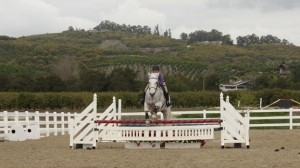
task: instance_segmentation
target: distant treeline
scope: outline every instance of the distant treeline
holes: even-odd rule
[[[56,109],[64,110],[81,111],[93,101],[93,93],[89,92],[63,92],[45,93],[15,92],[0,92],[0,110],[58,110]],[[230,96],[230,101],[235,107],[240,100],[240,108],[252,106],[253,107],[259,107],[259,101],[261,97],[263,100],[263,106],[266,106],[279,99],[286,98],[293,99],[300,102],[300,91],[291,90],[269,89],[268,90],[254,91],[251,92],[247,91],[239,91],[225,92],[223,97]],[[220,92],[203,91],[205,92],[171,92],[172,108],[187,108],[200,107],[207,108],[219,106],[219,100]],[[112,102],[112,98],[121,99],[122,101],[122,108],[129,109],[133,108],[142,110],[144,108],[140,102],[141,94],[138,92],[97,92],[98,108],[103,109],[107,108]]]
[[[159,25],[155,26],[153,32],[149,26],[133,25],[120,24],[107,20],[105,20],[95,27],[94,30],[101,31],[113,31],[126,32],[141,35],[151,34],[156,35],[162,35],[165,37],[171,37],[171,29],[167,29],[164,33],[160,33]],[[233,41],[230,34],[223,35],[223,33],[215,29],[213,29],[209,32],[202,30],[197,30],[188,34],[184,32],[181,33],[180,38],[183,40],[188,40],[190,43],[195,42],[199,42],[210,41],[208,42],[216,41],[220,41],[224,45],[233,45]],[[254,34],[250,34],[252,35],[240,36],[236,37],[237,46],[244,47],[255,44],[274,44],[293,45],[285,39],[282,40],[275,36],[270,34],[263,36],[259,37]],[[74,30],[74,27],[69,27],[69,30]]]

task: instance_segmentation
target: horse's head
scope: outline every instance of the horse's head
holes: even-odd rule
[[[150,95],[153,96],[156,92],[159,85],[158,82],[159,73],[151,73],[147,76],[149,76],[149,87],[148,87]]]

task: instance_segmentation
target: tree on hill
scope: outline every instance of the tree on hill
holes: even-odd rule
[[[192,42],[197,42],[210,41],[208,42],[215,41],[222,41],[222,44],[227,44],[232,45],[233,43],[233,42],[228,34],[223,36],[223,33],[215,29],[213,29],[209,32],[207,32],[203,30],[196,30],[195,32],[191,32],[188,37],[189,41]],[[185,36],[185,34],[181,34],[184,36]]]
[[[293,44],[289,42],[285,39],[282,40],[275,36],[271,35],[261,36],[260,39],[257,35],[253,34],[250,34],[252,35],[240,36],[239,36],[236,38],[237,42],[237,46],[244,47],[246,47],[250,45],[257,44],[280,44],[287,45],[291,45]]]
[[[183,32],[182,34],[181,32],[180,39],[185,40],[189,39],[188,38],[188,34]]]
[[[254,34],[250,34],[252,35],[242,36],[238,36],[237,39],[237,45],[243,47],[250,46],[248,45],[255,44],[259,44],[260,42],[260,40],[258,36]]]
[[[159,29],[159,25],[157,24],[154,28],[154,32],[153,33],[154,35],[158,35],[159,37],[160,34]]]
[[[114,22],[108,21],[110,20],[104,20],[106,21],[101,21],[101,23],[94,28],[94,30],[101,31],[105,31],[109,30],[110,31],[114,31],[125,32],[132,33],[140,35],[145,34],[151,34],[151,28],[147,26],[136,25],[130,26],[132,25],[127,25],[123,24],[121,25]]]

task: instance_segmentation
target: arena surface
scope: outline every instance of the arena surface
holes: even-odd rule
[[[69,135],[52,136],[38,140],[30,140],[22,142],[10,142],[8,141],[0,142],[0,167],[5,168],[28,167],[28,168],[69,167],[75,168],[79,167],[100,168],[128,168],[143,167],[154,168],[158,167],[167,168],[187,168],[210,167],[214,168],[218,167],[241,168],[300,168],[300,129],[291,130],[283,129],[279,129],[273,130],[268,129],[264,130],[250,130],[250,150],[244,147],[240,149],[232,148],[233,145],[228,146],[224,149],[220,149],[220,132],[217,132],[214,140],[208,140],[204,148],[198,149],[145,149],[141,150],[133,149],[125,149],[123,143],[98,143],[98,148],[95,150],[73,150],[69,149]]]

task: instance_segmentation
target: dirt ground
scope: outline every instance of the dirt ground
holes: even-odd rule
[[[5,168],[28,167],[28,168],[63,167],[70,167],[74,168],[79,167],[102,168],[100,167],[111,168],[121,168],[144,167],[155,168],[153,167],[174,168],[187,168],[210,167],[214,168],[219,167],[242,168],[269,168],[273,167],[284,168],[300,168],[300,129],[294,130],[250,130],[250,149],[243,148],[232,148],[233,145],[229,145],[224,149],[220,149],[220,132],[217,132],[214,140],[208,140],[204,148],[198,149],[145,149],[141,150],[133,149],[125,149],[123,143],[98,143],[98,148],[94,150],[84,150],[80,149],[74,150],[69,149],[69,135],[52,136],[38,140],[33,140],[21,142],[10,142],[8,141],[0,142],[0,167]]]

